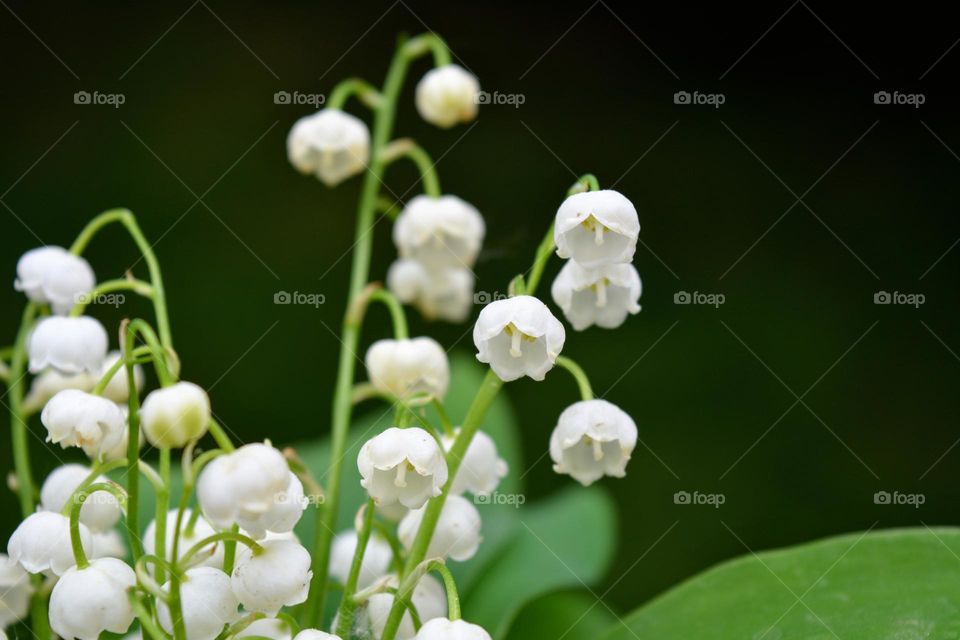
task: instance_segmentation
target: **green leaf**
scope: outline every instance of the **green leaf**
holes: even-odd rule
[[[616,617],[596,597],[585,591],[565,591],[547,595],[532,602],[522,609],[510,628],[505,640],[528,640],[533,637],[542,640],[595,640],[616,621]]]
[[[496,638],[505,638],[513,620],[525,604],[541,596],[564,588],[583,588],[597,583],[608,569],[616,545],[616,514],[612,499],[599,487],[589,488],[569,487],[542,503],[517,509],[517,526],[511,540],[486,567],[482,576],[463,596],[464,618],[485,628]],[[505,505],[498,505],[499,510],[511,509]]]
[[[905,529],[845,535],[791,548],[748,555],[723,564],[689,580],[632,613],[623,624],[615,625],[602,640],[634,640],[638,637],[665,640],[821,639],[870,640],[885,638],[900,640],[931,640],[960,638],[960,529],[942,528],[938,529]]]

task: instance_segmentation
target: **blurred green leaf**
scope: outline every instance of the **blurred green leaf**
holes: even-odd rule
[[[585,591],[564,591],[547,595],[531,602],[520,611],[510,628],[505,640],[527,640],[534,637],[540,640],[595,640],[615,622],[616,618],[596,597]]]
[[[710,640],[840,638],[847,640],[894,638],[898,640],[960,638],[960,529],[905,529],[845,535],[786,549],[745,556],[723,564],[689,580],[626,617],[627,627],[618,623],[602,639],[607,640],[634,640],[638,637],[662,640]]]

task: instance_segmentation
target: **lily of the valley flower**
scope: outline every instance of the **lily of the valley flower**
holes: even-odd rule
[[[425,394],[442,400],[447,390],[450,374],[447,356],[440,344],[428,337],[396,340],[388,339],[377,340],[366,352],[365,363],[370,381],[380,392],[402,399],[408,399],[415,394]]]
[[[106,531],[92,533],[93,541],[93,552],[90,556],[90,559],[104,558],[108,557],[122,559],[126,557],[127,553],[127,548],[124,543],[124,539],[116,529],[111,529]]]
[[[420,578],[411,595],[411,599],[422,623],[446,615],[447,611],[446,593],[440,582],[431,575],[427,574]],[[394,595],[390,593],[376,593],[368,599],[366,607],[359,611],[355,621],[354,631],[358,637],[381,638],[385,625],[394,601]],[[412,640],[417,634],[409,611],[404,611],[396,636],[396,640]],[[394,576],[387,585],[396,589],[398,583]]]
[[[393,558],[393,553],[390,544],[374,533],[369,538],[362,561],[357,585],[357,589],[363,589],[369,586],[376,580],[387,573]],[[354,528],[337,534],[332,542],[329,569],[330,575],[334,577],[342,584],[346,584],[351,567],[358,540],[358,533]]]
[[[414,640],[491,640],[491,636],[479,625],[472,624],[460,619],[451,621],[447,618],[436,618],[423,624]]]
[[[626,319],[628,314],[637,314],[640,310],[639,299],[642,292],[642,284],[637,270],[630,264],[611,264],[589,269],[583,267],[571,259],[563,267],[554,281],[551,291],[555,303],[563,310],[564,314],[575,330],[581,331],[593,325],[609,329],[618,328]]]
[[[178,547],[178,561],[194,545],[209,536],[214,535],[215,531],[203,517],[198,517],[194,523],[192,531],[187,533],[188,526],[193,514],[190,509],[185,509],[181,523]],[[215,542],[200,550],[193,559],[191,564],[219,568],[223,567],[223,543]],[[178,509],[168,510],[165,531],[165,551],[168,561],[173,559],[173,545],[175,534]],[[156,520],[152,520],[146,528],[142,541],[145,554],[156,554]]]
[[[310,556],[306,549],[298,543],[289,540],[275,539],[262,542],[263,551],[255,554],[246,545],[237,551],[236,565],[231,576],[232,591],[247,610],[274,615],[284,606],[292,606],[302,603],[307,599],[312,573]]]
[[[116,447],[123,438],[127,422],[124,414],[116,404],[102,397],[78,390],[68,389],[58,393],[47,403],[41,414],[41,421],[48,431],[47,441],[59,444],[64,448],[71,447],[81,447],[90,458],[98,459],[106,452]]]
[[[450,495],[444,504],[427,552],[426,557],[449,557],[457,561],[466,561],[475,555],[481,542],[481,517],[475,506],[468,500],[458,495]],[[411,511],[398,525],[398,536],[402,544],[409,550],[413,544],[424,515],[425,507]]]
[[[54,587],[50,597],[49,618],[51,628],[63,639],[97,640],[104,631],[121,634],[128,630],[135,616],[127,592],[136,585],[136,577],[132,568],[122,561],[114,558],[101,558],[92,561],[85,569],[73,567],[60,578]]]
[[[340,636],[315,629],[302,629],[294,638],[294,640],[341,640]]]
[[[451,267],[472,267],[480,250],[485,233],[485,224],[482,216],[476,208],[452,194],[435,197],[420,195],[410,200],[396,220],[393,229],[393,239],[401,257],[416,259],[428,268]]]
[[[182,381],[170,386],[152,391],[145,399],[140,411],[141,425],[148,441],[156,447],[181,448],[192,440],[198,439],[206,433],[211,417],[210,401],[206,392],[196,384]]]
[[[271,640],[292,640],[293,635],[290,625],[287,621],[276,618],[259,618],[231,637],[237,640],[247,637],[267,638]]]
[[[449,128],[459,123],[470,122],[476,117],[479,103],[480,87],[476,77],[458,65],[449,64],[429,70],[417,84],[415,99],[417,110],[425,121],[441,128]]]
[[[0,629],[4,629],[22,619],[27,615],[31,593],[31,583],[28,574],[20,565],[13,561],[5,554],[0,553]]]
[[[32,413],[41,410],[52,397],[62,390],[73,389],[84,391],[90,391],[95,387],[98,380],[97,376],[86,371],[75,374],[65,374],[54,368],[50,368],[41,372],[33,378],[29,390],[24,399],[24,408]]]
[[[368,163],[370,151],[370,135],[366,124],[358,118],[338,109],[324,109],[316,113],[299,119],[292,128],[287,139],[287,149],[289,161],[301,173],[315,175],[330,188],[363,171]]]
[[[420,508],[429,499],[440,495],[442,486],[447,482],[448,471],[442,450],[433,437],[425,430],[415,427],[404,429],[391,427],[368,441],[363,445],[358,456],[358,467],[362,477],[361,484],[377,504],[390,504],[398,502],[411,509]]]
[[[562,412],[550,440],[550,453],[556,472],[570,475],[584,486],[588,486],[605,475],[623,478],[627,463],[636,444],[638,435],[636,424],[629,415],[612,403],[599,399],[576,402]]]
[[[474,288],[475,278],[470,269],[462,267],[428,268],[416,260],[410,259],[399,259],[390,266],[387,276],[387,286],[401,303],[414,305],[427,320],[441,320],[457,323],[462,322],[468,317],[474,301]]]
[[[556,319],[544,303],[534,297],[524,295],[492,302],[483,308],[474,327],[473,336],[478,353],[477,358],[480,362],[487,363],[503,381],[513,381],[525,375],[535,380],[543,380],[547,372],[552,368],[563,347],[565,340],[565,331],[561,322]]]
[[[465,492],[470,492],[478,496],[487,496],[495,490],[501,479],[507,475],[508,469],[506,461],[499,457],[495,441],[486,433],[482,431],[477,431],[472,439],[456,475],[451,488],[451,494],[461,494]],[[444,449],[449,452],[459,434],[460,429],[455,429],[453,436],[442,436],[441,441]]]
[[[237,524],[251,537],[258,540],[265,538],[270,539],[271,534],[287,534],[291,532],[299,521],[308,503],[302,484],[295,474],[289,471],[287,488],[275,496],[273,505],[265,512],[242,510],[237,515]]]
[[[42,486],[40,496],[41,508],[48,511],[60,512],[73,496],[75,491],[91,472],[90,468],[80,464],[66,464],[57,468],[47,476]],[[119,520],[122,514],[117,498],[108,492],[98,492],[85,500],[80,512],[80,521],[95,533],[110,530]],[[106,482],[107,478],[101,475],[94,482]]]
[[[40,320],[32,331],[27,343],[29,358],[29,369],[31,373],[38,373],[49,367],[53,367],[66,374],[77,374],[85,371],[93,373],[98,373],[107,352],[108,339],[106,331],[100,322],[89,316],[70,317],[50,316]]]
[[[96,281],[93,270],[85,259],[57,246],[44,246],[26,252],[19,260],[17,266],[17,278],[14,285],[16,290],[24,292],[31,301],[50,304],[55,314],[65,314],[70,310],[83,294],[89,293],[95,287]]]
[[[231,589],[231,578],[221,570],[213,567],[195,567],[187,570],[180,585],[181,607],[182,618],[186,635],[189,640],[213,640],[222,632],[225,625],[234,622],[239,618],[238,601]],[[165,602],[157,600],[157,617],[164,630],[171,634],[174,630],[169,608]],[[169,591],[169,582],[163,586],[164,591]]]
[[[612,190],[602,190],[575,194],[568,197],[558,209],[555,220],[554,237],[558,255],[562,258],[571,258],[585,268],[593,268],[608,264],[631,262],[635,251],[640,229],[639,219],[633,204],[621,194]]]
[[[27,572],[61,575],[76,564],[71,545],[69,518],[57,512],[39,511],[32,514],[22,521],[9,539],[7,549],[11,560],[19,563]],[[88,528],[83,523],[79,523],[80,539],[82,548],[89,557],[93,551],[93,538]]]

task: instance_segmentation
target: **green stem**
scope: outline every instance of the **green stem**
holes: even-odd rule
[[[407,138],[402,138],[389,143],[380,153],[385,166],[390,164],[398,159],[405,158],[409,159],[415,163],[420,173],[424,191],[429,197],[438,198],[442,193],[440,188],[439,179],[434,163],[428,153],[411,139]]]
[[[127,360],[124,356],[117,359],[100,378],[94,387],[91,391],[91,395],[101,395],[117,373],[126,366]],[[144,356],[149,356],[148,360],[152,361],[152,351],[147,347],[137,347],[132,354],[131,360],[136,364],[141,362]]]
[[[357,543],[338,612],[338,622],[335,634],[342,638],[348,637],[353,625],[354,616],[357,606],[354,596],[356,590],[363,559],[371,533],[375,506],[373,499],[369,499],[365,507],[362,525],[358,533]]]
[[[153,287],[150,283],[132,278],[124,278],[105,281],[100,283],[91,291],[82,295],[80,301],[76,302],[69,315],[75,317],[82,315],[89,304],[93,303],[101,296],[118,291],[130,291],[151,299],[155,296]]]
[[[125,341],[123,362],[126,368],[128,395],[128,433],[126,478],[129,506],[126,516],[126,526],[133,559],[136,562],[144,552],[140,539],[139,518],[140,434],[140,409],[139,392],[136,384],[134,339],[136,334],[128,325],[123,333]],[[109,382],[113,375],[106,379]]]
[[[81,510],[86,500],[94,493],[103,491],[112,494],[123,506],[126,502],[126,497],[122,489],[115,485],[107,482],[102,482],[90,485],[75,492],[72,497],[72,502],[69,506],[70,538],[72,549],[77,568],[81,570],[89,567],[89,562],[83,546],[79,527]]]
[[[162,630],[153,620],[147,608],[141,601],[135,592],[132,590],[127,592],[132,607],[138,618],[142,629],[145,630],[152,640],[167,640],[168,636]]]
[[[453,425],[442,403],[438,398],[434,397],[432,403],[437,413],[443,429],[446,436],[451,437],[455,437],[456,433]]]
[[[39,309],[36,303],[30,302],[25,307],[12,352],[10,367],[10,381],[8,386],[9,408],[11,419],[11,431],[13,454],[17,480],[17,489],[22,515],[25,518],[34,512],[36,489],[33,479],[29,454],[28,429],[23,412],[24,388],[24,379],[26,375],[27,360],[26,343]]]
[[[461,616],[460,600],[454,577],[447,566],[441,562],[435,562],[430,564],[431,570],[440,574],[443,580],[446,592],[448,605],[448,619],[453,620],[458,620]]]
[[[171,471],[171,450],[167,447],[159,447],[159,474],[163,483],[163,487],[157,490],[156,500],[155,529],[155,541],[154,545],[155,555],[166,560],[166,538],[167,514],[169,507]],[[165,572],[162,566],[158,566],[156,570],[157,580],[162,584],[165,580]]]
[[[376,289],[370,294],[369,299],[372,302],[377,301],[381,302],[388,308],[393,326],[395,340],[407,339],[409,335],[408,325],[403,307],[393,294],[384,289]]]
[[[581,395],[581,399],[585,401],[592,400],[594,396],[590,382],[584,370],[576,362],[569,358],[564,356],[558,356],[556,360],[556,364],[570,373],[575,378]]]
[[[216,420],[211,418],[208,429],[210,433],[216,442],[219,448],[228,453],[234,451],[235,447],[223,428]]]
[[[254,554],[262,553],[264,550],[262,546],[250,537],[235,531],[223,531],[204,538],[197,542],[184,553],[177,563],[180,568],[187,568],[191,559],[198,553],[212,544],[221,541],[227,541],[240,542],[252,550]]]
[[[236,556],[236,548],[237,540],[226,539],[224,543],[224,572],[231,576],[233,570]],[[229,533],[239,534],[239,525],[234,524]]]
[[[382,102],[382,97],[377,89],[361,78],[348,78],[337,84],[332,91],[325,105],[328,109],[342,109],[347,100],[354,95],[364,104],[372,109],[377,109]]]
[[[162,387],[171,386],[175,381],[175,376],[170,367],[167,357],[170,352],[163,346],[162,341],[146,320],[138,318],[129,322],[126,329],[127,341],[127,352],[133,352],[133,341],[129,338],[131,334],[140,335],[153,355],[153,364]]]

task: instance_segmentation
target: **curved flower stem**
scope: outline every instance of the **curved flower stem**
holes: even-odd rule
[[[409,330],[404,310],[402,306],[395,296],[388,291],[381,288],[375,290],[370,294],[369,299],[372,302],[378,301],[383,303],[389,310],[394,332],[394,337],[396,340],[407,339],[409,336]]]
[[[443,580],[446,592],[448,604],[448,618],[455,621],[461,617],[461,611],[459,595],[454,578],[446,564],[442,562],[432,562],[429,569],[440,574]]]
[[[401,158],[407,158],[415,163],[420,173],[424,191],[428,196],[436,198],[441,195],[440,185],[434,162],[426,151],[409,138],[402,138],[390,142],[380,153],[381,159],[386,166]]]
[[[234,451],[235,447],[222,426],[216,420],[211,418],[208,428],[211,435],[221,449],[228,453]]]
[[[356,96],[360,101],[371,109],[376,110],[382,102],[382,97],[379,91],[369,83],[360,78],[349,78],[342,81],[336,85],[330,94],[329,98],[325,104],[326,108],[335,109],[342,109],[347,100],[351,97]]]
[[[153,620],[150,613],[147,608],[141,601],[134,590],[129,590],[128,595],[131,605],[139,620],[143,630],[145,630],[152,640],[167,640],[168,637]]]
[[[151,575],[147,567],[148,564],[152,564],[159,569],[162,568],[166,571],[173,573],[174,569],[167,561],[160,557],[152,554],[142,555],[135,563],[134,568],[138,581],[143,589],[156,598],[164,602],[169,603],[170,599],[170,594],[164,591],[160,583],[156,580]]]
[[[438,398],[434,397],[432,403],[437,413],[445,435],[449,437],[455,437],[456,432],[443,404]]]
[[[82,295],[72,308],[69,314],[72,318],[82,315],[89,304],[93,303],[101,296],[118,291],[130,291],[151,299],[154,297],[154,287],[149,283],[131,277],[126,278],[110,280],[99,283],[92,291]]]
[[[162,387],[169,386],[175,382],[176,376],[171,370],[167,358],[170,353],[164,346],[151,326],[145,320],[138,318],[127,323],[125,332],[126,340],[126,348],[124,352],[134,353],[133,338],[138,334],[142,337],[153,356],[153,364],[159,380]]]
[[[12,352],[9,370],[10,381],[8,386],[9,408],[11,419],[11,430],[13,454],[17,481],[17,489],[22,515],[25,518],[34,512],[35,505],[36,487],[33,480],[29,454],[28,429],[23,411],[24,391],[24,380],[26,376],[27,362],[26,342],[39,309],[39,304],[30,302],[25,307]]]
[[[140,432],[140,406],[139,393],[136,382],[134,361],[135,355],[134,341],[136,333],[128,324],[123,330],[124,340],[123,358],[121,360],[126,368],[128,395],[128,431],[126,480],[129,505],[126,516],[126,524],[128,539],[130,543],[133,560],[137,561],[143,553],[142,543],[140,539],[139,518]],[[113,379],[111,374],[107,381]]]
[[[355,355],[359,342],[360,326],[349,318],[349,310],[368,282],[372,250],[374,216],[378,200],[384,164],[380,153],[392,136],[396,106],[410,62],[425,53],[432,52],[436,66],[449,63],[450,55],[443,40],[429,32],[400,44],[392,61],[380,94],[382,99],[375,111],[371,149],[371,162],[365,177],[358,209],[347,308],[341,334],[342,341],[332,411],[332,448],[325,508],[320,510],[313,548],[313,577],[308,600],[304,610],[304,627],[317,627],[322,614],[327,583],[330,547],[336,524],[344,459],[352,407],[352,393],[355,371]]]
[[[590,382],[584,370],[576,362],[569,358],[564,356],[558,356],[556,360],[556,364],[570,373],[575,378],[581,395],[581,399],[585,401],[592,400],[594,396]]]
[[[337,615],[338,622],[335,634],[342,638],[349,637],[353,624],[354,616],[357,606],[354,596],[356,590],[363,559],[371,533],[375,507],[374,499],[369,499],[364,508],[362,525],[358,533],[357,542],[350,569]]]
[[[100,378],[90,393],[93,395],[102,395],[104,391],[114,377],[120,370],[126,366],[126,358],[118,358],[118,360],[112,364]],[[135,348],[132,353],[132,359],[135,363],[143,363],[144,359],[148,361],[152,361],[153,353],[149,347],[144,346]]]
[[[177,564],[180,568],[187,568],[191,559],[198,553],[213,543],[220,541],[232,541],[241,543],[251,549],[255,555],[263,552],[264,550],[262,546],[250,537],[235,531],[222,531],[202,539],[189,548],[178,561]]]
[[[82,570],[89,566],[89,562],[83,547],[79,527],[80,512],[86,500],[93,494],[97,492],[107,492],[115,496],[122,506],[126,504],[126,494],[116,485],[108,482],[94,483],[74,493],[72,497],[72,502],[69,506],[70,532],[70,537],[72,549],[77,568]]]

